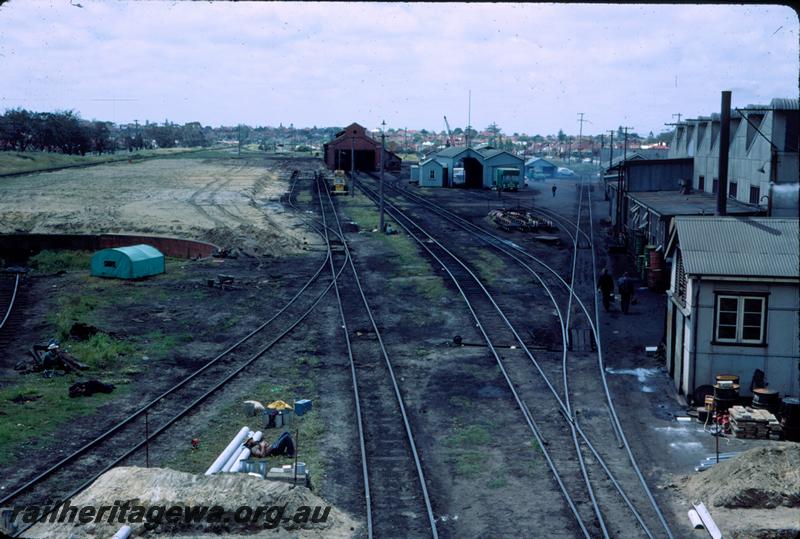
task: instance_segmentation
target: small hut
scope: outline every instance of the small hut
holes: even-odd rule
[[[158,274],[165,272],[165,259],[163,254],[152,246],[144,244],[138,245],[105,249],[95,253],[91,260],[91,275],[99,277],[108,277],[126,279],[136,279]]]

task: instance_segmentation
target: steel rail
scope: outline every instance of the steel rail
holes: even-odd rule
[[[181,388],[235,350],[269,325],[289,308],[318,278],[326,266],[331,253],[329,248],[325,260],[313,275],[289,301],[267,321],[263,323],[194,372],[168,389],[133,413],[109,429],[37,475],[0,499],[0,507],[15,498],[85,453],[118,432],[155,406],[160,401]]]
[[[418,477],[433,538],[438,539],[438,532],[422,466],[404,403],[397,380],[392,363],[386,350],[383,339],[360,281],[359,275],[352,258],[347,242],[343,239],[343,244],[356,285],[379,344],[380,350],[392,382],[392,386],[403,421],[404,427],[414,461]],[[344,233],[337,213],[329,192],[326,191],[327,196],[335,217],[337,228],[344,239]]]
[[[369,483],[369,474],[366,456],[366,450],[363,415],[361,410],[357,376],[350,337],[338,284],[338,279],[334,272],[332,257],[329,261],[332,277],[332,283],[334,287],[336,297],[348,354],[353,391],[358,435],[365,500],[368,538],[373,539],[374,535],[372,516],[372,502]],[[323,225],[325,232],[326,242],[328,229],[320,189],[318,181],[316,187],[318,196],[320,200],[320,207]],[[348,251],[345,251],[345,260],[343,267],[347,264],[347,260],[350,256]]]
[[[466,231],[470,229],[475,237],[513,258],[537,278],[547,291],[551,294],[538,273],[512,253],[509,248],[540,265],[557,278],[564,287],[569,290],[570,286],[558,272],[537,257],[529,253],[519,246],[484,229],[468,221],[462,217],[402,188],[394,188],[404,196],[420,203],[430,210],[439,214]],[[605,393],[609,407],[612,411],[612,424],[619,435],[626,449],[626,453],[639,481],[668,536],[672,538],[672,533],[648,486],[625,437],[611,399],[606,380],[604,367],[602,361],[602,350],[593,320],[580,297],[576,295],[576,301],[586,316],[594,335]],[[621,495],[649,537],[653,537],[638,513],[630,503],[627,495],[620,491]],[[529,356],[541,375],[547,378],[528,350],[523,341],[518,337],[522,347]],[[547,381],[550,391],[559,402],[561,401],[554,387]],[[591,441],[579,430],[584,442],[591,445]],[[555,305],[555,298],[550,295]],[[487,237],[495,241],[488,241]],[[564,408],[563,401],[560,407]],[[614,478],[610,477],[615,485]]]
[[[595,334],[596,344],[598,355],[598,365],[607,401],[617,432],[621,439],[632,465],[636,472],[647,496],[669,538],[673,537],[671,530],[665,518],[649,488],[637,463],[623,430],[608,386],[601,345],[598,303],[596,294],[593,294],[596,323],[592,323],[590,316],[589,321]],[[594,241],[590,241],[592,258],[593,278],[593,285],[592,290],[594,290],[594,285],[597,281],[596,270],[596,255]],[[591,203],[591,190],[588,191],[590,232],[592,239],[594,236]]]
[[[10,316],[14,305],[19,285],[20,275],[16,274],[12,292],[10,300],[8,306],[4,315],[2,321],[0,321],[0,328],[1,330]]]
[[[430,246],[411,230],[412,226],[417,229],[435,245],[462,267],[478,285],[491,301],[491,296],[471,269],[437,240],[392,203],[385,201],[385,205],[388,211],[399,225],[422,247],[435,259],[449,276],[464,300],[498,366],[506,381],[522,414],[541,450],[566,503],[576,520],[584,537],[589,538],[591,536],[551,457],[537,425],[511,379],[504,364],[472,305],[464,290],[450,268],[446,264],[430,247]],[[362,182],[359,186],[363,192],[375,202],[376,194],[364,186]],[[403,223],[402,220],[408,221],[408,225]]]
[[[605,520],[599,507],[588,473],[581,448],[577,437],[575,416],[572,409],[569,388],[568,349],[571,344],[570,331],[570,322],[572,307],[572,300],[575,295],[574,289],[571,285],[567,309],[566,321],[562,333],[563,338],[565,338],[562,355],[562,380],[565,406],[567,412],[572,420],[569,424],[577,457],[592,505],[604,538],[609,539],[609,535]],[[574,283],[577,265],[579,241],[579,225],[581,218],[581,210],[583,199],[583,192],[581,188],[579,194],[576,231],[573,244],[573,262],[570,283]]]

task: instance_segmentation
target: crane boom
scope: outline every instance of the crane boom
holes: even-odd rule
[[[444,119],[444,121],[446,126],[449,139],[450,143],[451,146],[455,146],[455,141],[450,128],[449,123],[445,114]]]

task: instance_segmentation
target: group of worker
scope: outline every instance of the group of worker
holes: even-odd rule
[[[606,312],[611,311],[611,304],[613,300],[615,285],[613,278],[604,267],[601,272],[597,285],[599,291],[601,292],[603,305]],[[628,314],[635,290],[634,282],[626,272],[617,282],[617,287],[621,302],[621,309],[624,314]]]

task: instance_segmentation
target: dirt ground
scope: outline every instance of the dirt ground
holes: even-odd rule
[[[226,150],[197,153],[188,156],[119,163],[6,178],[0,180],[0,233],[20,232],[43,233],[134,233],[168,235],[208,241],[226,248],[236,248],[253,255],[297,252],[306,234],[290,226],[297,221],[279,204],[279,198],[287,189],[289,176],[284,174],[280,163],[256,157],[236,159]]]

